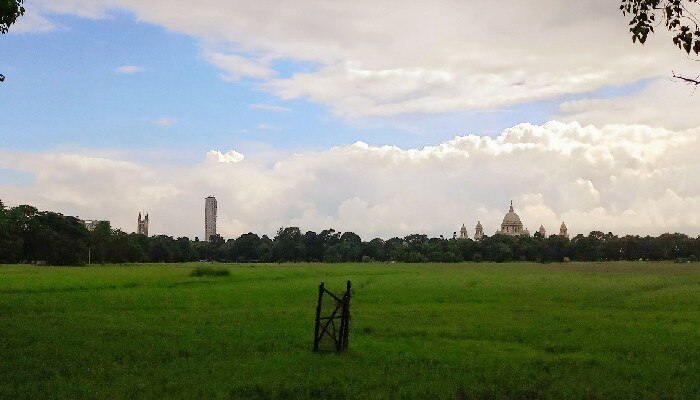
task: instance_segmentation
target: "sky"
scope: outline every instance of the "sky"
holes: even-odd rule
[[[498,2],[361,0],[350,2],[299,0],[295,2],[212,0],[194,3],[184,0],[27,0],[27,13],[0,40],[0,70],[7,78],[0,86],[0,198],[7,206],[26,204],[88,219],[104,219],[126,232],[135,232],[138,212],[150,213],[150,234],[203,237],[205,196],[217,196],[219,233],[227,239],[249,232],[272,235],[281,227],[298,226],[303,230],[354,231],[366,239],[419,233],[450,236],[465,223],[472,235],[478,220],[488,235],[497,230],[511,199],[525,226],[533,233],[541,225],[554,234],[564,220],[572,234],[601,230],[621,234],[700,233],[700,127],[699,98],[692,87],[669,79],[673,72],[700,75],[700,65],[673,47],[668,35],[660,31],[643,46],[631,42],[626,21],[614,1],[503,0]]]

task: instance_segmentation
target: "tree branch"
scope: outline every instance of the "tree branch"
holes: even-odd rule
[[[700,85],[700,77],[694,79],[692,78],[688,78],[680,75],[676,75],[672,70],[672,74],[673,78],[678,79],[693,85]]]

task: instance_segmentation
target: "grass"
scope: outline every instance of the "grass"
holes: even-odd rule
[[[225,277],[230,276],[230,271],[226,268],[216,268],[205,266],[199,266],[192,270],[189,277],[203,277],[207,276],[218,277]]]
[[[75,268],[0,266],[0,399],[117,399],[121,398],[306,399],[700,399],[700,268],[699,264],[641,263],[535,264],[377,264],[225,266],[234,279],[189,278],[192,269],[206,265],[133,265]],[[330,290],[341,292],[347,279],[353,280],[352,320],[349,352],[343,355],[311,353],[317,284],[322,280]]]

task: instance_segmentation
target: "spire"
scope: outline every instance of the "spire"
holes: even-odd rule
[[[514,212],[513,203],[513,202],[511,199],[509,212],[512,212],[510,213]]]

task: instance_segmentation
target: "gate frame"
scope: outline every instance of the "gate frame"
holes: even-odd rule
[[[347,350],[348,346],[349,333],[350,311],[351,283],[349,279],[346,284],[346,291],[342,298],[340,298],[326,289],[323,282],[320,283],[316,313],[314,335],[314,342],[313,351],[318,353],[320,340],[325,335],[329,336],[335,345],[336,352],[341,353]],[[324,294],[328,295],[335,300],[336,306],[333,312],[328,316],[322,317],[321,314]],[[334,322],[339,319],[340,321],[340,326],[337,331]],[[322,321],[326,321],[324,327],[321,326]],[[328,330],[332,327],[332,332]]]

